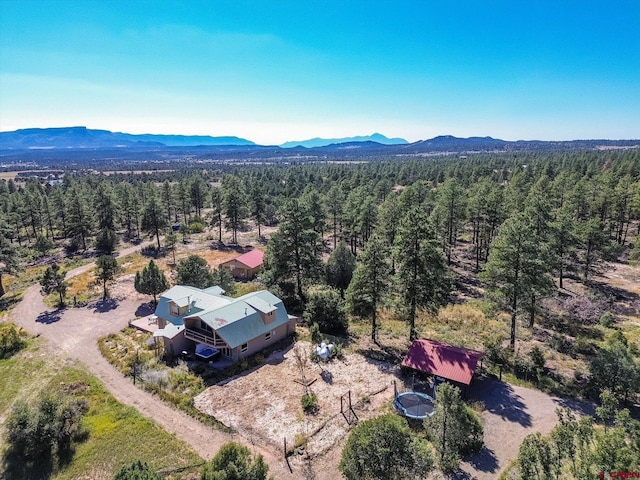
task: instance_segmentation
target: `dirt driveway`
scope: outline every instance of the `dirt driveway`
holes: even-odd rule
[[[215,455],[223,443],[232,440],[245,444],[254,452],[262,454],[276,478],[298,478],[290,474],[279,452],[254,444],[242,437],[228,435],[204,425],[191,417],[171,407],[159,399],[135,386],[107,362],[98,350],[97,339],[110,333],[115,333],[125,328],[144,302],[149,299],[134,292],[132,275],[122,278],[112,291],[126,291],[128,294],[103,302],[94,302],[83,308],[70,308],[62,310],[51,310],[44,304],[39,285],[32,286],[26,290],[22,300],[11,312],[11,320],[32,334],[40,335],[47,340],[48,345],[43,353],[53,355],[64,355],[78,360],[87,366],[88,371],[100,379],[115,398],[123,403],[134,407],[142,414],[152,419],[178,438],[187,443],[203,458],[208,459]],[[93,265],[86,265],[73,271],[71,277],[89,269]]]
[[[484,423],[484,449],[468,461],[463,463],[462,468],[467,477],[482,480],[495,479],[517,457],[520,444],[526,435],[537,432],[548,434],[557,423],[556,408],[569,407],[578,415],[593,415],[595,407],[591,404],[550,396],[540,391],[508,384],[490,378],[482,377],[475,380],[467,394],[467,399],[472,402],[480,402],[485,406],[482,415]]]
[[[48,340],[47,354],[68,356],[84,363],[90,372],[101,380],[109,391],[121,402],[136,408],[144,415],[153,419],[178,438],[186,442],[204,458],[211,458],[225,441],[234,440],[249,446],[252,451],[263,454],[275,479],[290,479],[307,478],[301,459],[292,458],[295,473],[290,474],[276,445],[282,437],[281,427],[275,428],[279,421],[273,417],[271,427],[265,427],[263,434],[256,434],[255,425],[243,435],[230,436],[204,425],[135,386],[111,366],[100,354],[96,340],[106,334],[120,331],[135,317],[141,305],[149,299],[134,292],[132,275],[119,280],[118,286],[113,290],[116,297],[113,301],[97,302],[83,308],[71,308],[60,311],[49,309],[43,302],[38,285],[31,286],[25,293],[22,302],[15,307],[11,314],[12,320],[31,333],[41,335]],[[468,392],[468,400],[484,403],[485,450],[462,465],[463,476],[482,480],[496,478],[517,456],[520,443],[527,434],[539,431],[546,435],[556,424],[555,408],[568,405],[579,413],[593,414],[593,407],[550,396],[538,391],[510,385],[490,379],[479,379]],[[382,382],[345,377],[338,368],[333,372],[337,391],[361,388],[354,396],[355,401],[368,396],[370,403],[364,409],[370,412],[380,409],[383,397],[389,399],[389,389],[376,395],[371,394],[395,376],[397,372],[374,366]],[[317,445],[320,456],[315,459],[312,466],[315,480],[332,480],[340,477],[337,467],[343,445],[348,435],[342,419],[336,416],[329,420],[328,424],[335,422],[340,435],[325,438],[332,447]],[[291,411],[299,410],[300,385],[295,384],[286,392],[276,391],[275,396],[258,398],[257,378],[252,371],[240,377],[239,388],[244,385],[249,393],[256,395],[255,402],[275,416],[278,412],[276,399],[284,400],[292,391],[296,406]],[[326,399],[326,410],[340,411],[335,396]],[[91,269],[93,265],[87,265],[70,272],[69,276]],[[376,362],[367,362],[358,375],[367,377],[367,368]],[[234,388],[232,380],[220,392]],[[290,425],[302,425],[306,423],[292,419]],[[236,418],[236,426],[250,419]],[[273,373],[266,368],[261,370],[273,378]],[[139,248],[138,246],[120,254],[125,255]],[[252,412],[260,411],[261,407],[254,404]],[[204,393],[201,402],[208,402]],[[368,413],[358,410],[366,418]],[[229,410],[229,416],[236,413]]]

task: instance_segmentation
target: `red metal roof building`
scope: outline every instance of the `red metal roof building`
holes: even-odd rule
[[[483,352],[469,349],[427,339],[418,339],[413,342],[402,363],[403,366],[407,367],[464,384],[469,385],[477,366],[478,361],[484,356]]]
[[[254,249],[233,259],[223,263],[222,266],[228,269],[235,278],[252,279],[258,272],[262,265],[265,253],[258,249]]]

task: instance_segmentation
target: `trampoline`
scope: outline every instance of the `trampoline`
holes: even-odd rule
[[[397,394],[394,400],[394,407],[405,417],[413,419],[424,419],[433,415],[434,413],[434,405],[432,397],[423,393],[412,391]]]

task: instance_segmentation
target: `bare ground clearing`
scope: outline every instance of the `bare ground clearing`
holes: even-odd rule
[[[318,396],[319,411],[313,415],[304,415],[301,405],[301,398],[305,391],[295,359],[292,347],[286,350],[274,352],[266,360],[264,365],[250,372],[225,381],[210,387],[195,398],[195,405],[199,410],[212,415],[227,425],[235,428],[248,438],[256,438],[277,448],[282,447],[285,436],[289,445],[293,445],[295,439],[309,436],[306,452],[313,457],[323,454],[348,434],[349,426],[340,412],[340,397],[351,390],[351,398],[360,420],[379,414],[382,409],[389,408],[393,395],[393,381],[401,382],[399,367],[367,358],[360,355],[347,355],[342,359],[320,364],[310,363],[305,376],[308,381],[314,381],[308,388]],[[296,343],[310,352],[311,345],[307,342]]]

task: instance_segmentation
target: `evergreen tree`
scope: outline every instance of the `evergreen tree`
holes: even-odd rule
[[[67,215],[68,236],[75,240],[80,242],[83,250],[87,249],[86,239],[91,234],[92,226],[92,217],[88,207],[88,203],[83,191],[78,187],[72,187],[67,193]]]
[[[258,229],[258,237],[261,238],[261,226],[266,220],[266,200],[264,194],[264,187],[256,182],[251,190],[250,203],[250,214]]]
[[[237,231],[242,228],[247,214],[247,201],[243,185],[239,178],[233,175],[229,175],[224,177],[222,185],[223,205],[225,216],[225,227],[232,230],[232,243],[237,244]]]
[[[101,182],[96,189],[94,200],[94,208],[99,231],[96,240],[96,248],[106,253],[112,253],[117,243],[117,237],[115,231],[115,218],[118,208],[116,203],[110,186],[105,182]]]
[[[555,212],[555,217],[550,226],[550,234],[549,238],[551,251],[555,265],[558,270],[559,287],[563,289],[563,278],[571,260],[575,258],[576,247],[579,239],[575,230],[576,226],[572,215],[567,207],[562,207]]]
[[[458,467],[462,455],[479,451],[483,444],[483,429],[481,423],[473,412],[466,407],[460,396],[460,389],[448,383],[442,383],[437,388],[437,400],[434,415],[426,419],[424,423],[427,431],[437,452],[439,465],[442,471],[446,473],[455,471]]]
[[[54,263],[47,268],[44,273],[42,278],[40,280],[40,284],[44,293],[48,295],[55,291],[59,296],[59,303],[60,307],[64,307],[64,299],[68,286],[67,282],[65,282],[65,272],[60,271],[60,267]]]
[[[6,294],[2,279],[2,275],[14,273],[18,267],[19,261],[18,249],[16,247],[7,237],[9,233],[9,227],[6,222],[5,216],[0,211],[0,298]]]
[[[234,278],[229,270],[225,269],[221,264],[217,268],[212,270],[213,285],[216,285],[220,287],[225,291],[226,295],[233,295],[236,291],[236,286]]]
[[[108,293],[107,284],[115,279],[115,275],[120,271],[120,269],[115,258],[109,255],[102,255],[97,259],[96,264],[95,271],[96,283],[102,284],[103,290],[103,301],[108,298]]]
[[[377,311],[389,289],[389,281],[390,267],[387,262],[388,252],[382,240],[374,235],[367,244],[364,250],[358,257],[352,280],[346,293],[348,311],[357,316],[370,318],[372,326],[371,337],[373,341],[377,343]]]
[[[131,464],[123,467],[114,475],[113,480],[161,480],[161,477],[146,464],[138,460]]]
[[[222,216],[223,212],[223,199],[222,194],[220,188],[213,188],[211,195],[211,204],[212,208],[211,215],[211,226],[215,227],[216,225],[218,228],[218,241],[222,243],[222,234],[223,220]]]
[[[261,454],[256,457],[252,456],[248,448],[235,442],[228,442],[222,446],[218,452],[210,461],[206,462],[201,472],[200,480],[267,480],[268,471],[268,467]]]
[[[583,253],[582,257],[583,269],[583,277],[585,282],[589,280],[589,276],[606,247],[608,243],[608,239],[603,227],[602,222],[597,218],[593,218],[578,225],[578,233]]]
[[[171,251],[173,256],[173,265],[177,264],[176,263],[176,258],[175,254],[177,246],[177,236],[171,227],[167,229],[164,237],[166,250]]]
[[[263,273],[263,279],[267,285],[279,285],[285,293],[294,292],[301,301],[305,301],[304,287],[306,283],[318,278],[322,270],[319,234],[313,229],[314,221],[305,203],[297,199],[288,199],[283,206],[281,214],[281,221],[277,230],[272,236],[267,248]]]
[[[516,320],[518,312],[524,302],[531,298],[539,287],[549,281],[547,277],[549,266],[545,261],[541,243],[537,238],[533,229],[526,221],[523,215],[517,215],[506,220],[501,227],[497,236],[492,243],[489,258],[481,277],[487,283],[489,293],[502,302],[504,306],[508,308],[511,314],[511,329],[510,340],[511,346],[515,347],[516,327]]]
[[[167,223],[172,223],[174,220],[177,221],[177,214],[174,214],[175,210],[173,195],[173,190],[169,181],[166,179],[162,186],[162,191],[161,195],[163,206],[165,210],[166,214]]]
[[[201,218],[201,212],[206,202],[207,194],[207,185],[201,175],[197,175],[191,180],[190,185],[190,190],[191,202],[195,209],[196,215],[199,218]]]
[[[197,255],[191,255],[178,263],[177,272],[177,277],[176,281],[178,285],[192,286],[201,289],[205,289],[214,285],[215,281],[210,268],[205,259]]]
[[[415,321],[417,310],[423,308],[435,311],[446,302],[451,287],[446,266],[436,242],[429,220],[423,210],[417,206],[407,212],[401,219],[393,251],[393,256],[397,267],[396,278],[396,283],[406,307],[406,314],[410,329],[410,341],[418,337],[415,328]]]
[[[332,220],[333,242],[333,248],[336,249],[338,234],[338,228],[339,224],[341,229],[341,217],[344,200],[344,196],[342,190],[338,184],[333,184],[327,193],[325,203],[329,214]]]
[[[142,228],[145,230],[150,232],[155,235],[157,242],[158,252],[161,248],[160,241],[160,231],[166,228],[167,224],[162,207],[159,201],[154,187],[152,185],[147,192],[142,219]]]
[[[448,264],[451,264],[451,259],[452,251],[455,246],[458,233],[465,219],[465,200],[464,189],[455,178],[448,178],[438,190],[436,205],[432,215],[437,232],[442,244],[443,251],[446,256]]]
[[[419,478],[424,478],[433,467],[433,461],[428,448],[418,440],[414,439],[405,419],[393,414],[386,414],[360,423],[352,430],[342,453],[339,469],[348,480],[411,480]]]
[[[137,272],[134,281],[134,287],[137,292],[148,295],[152,295],[154,305],[157,305],[156,296],[169,288],[169,284],[164,273],[158,267],[156,263],[151,259],[149,263],[141,272]]]
[[[352,279],[356,263],[356,259],[350,251],[345,243],[341,241],[329,257],[326,268],[326,273],[327,283],[340,291],[340,295],[344,300],[344,293]]]

